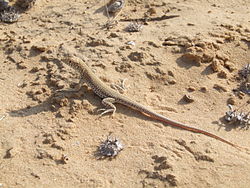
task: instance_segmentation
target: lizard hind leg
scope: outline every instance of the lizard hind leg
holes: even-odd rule
[[[110,113],[111,111],[113,117],[116,111],[116,108],[114,104],[112,103],[115,103],[115,99],[110,97],[107,98],[104,98],[102,101],[102,103],[106,108],[99,109],[98,111],[104,111],[99,115],[102,116],[107,113]]]

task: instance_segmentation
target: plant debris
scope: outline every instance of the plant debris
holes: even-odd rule
[[[237,124],[237,125],[242,127],[243,128],[249,129],[250,123],[250,112],[241,112],[235,109],[234,111],[232,104],[231,106],[229,103],[228,108],[229,106],[229,111],[227,111],[225,116],[224,117],[226,121],[232,123]]]
[[[106,140],[99,145],[101,146],[99,146],[97,151],[97,155],[100,159],[109,157],[111,158],[116,157],[119,153],[124,147],[122,143],[118,140],[120,139],[115,138],[111,138],[109,135]]]

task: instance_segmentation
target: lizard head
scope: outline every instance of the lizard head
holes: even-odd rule
[[[62,61],[66,64],[75,69],[78,69],[79,66],[84,64],[84,63],[80,58],[73,56],[69,56],[62,59]]]
[[[68,65],[74,68],[73,66],[79,63],[80,59],[74,56],[69,56],[62,58],[62,62],[63,62]]]
[[[82,73],[89,70],[88,66],[85,64],[83,60],[75,56],[68,56],[64,58],[63,57],[62,62],[63,62],[68,65],[72,68],[79,72],[83,72]]]

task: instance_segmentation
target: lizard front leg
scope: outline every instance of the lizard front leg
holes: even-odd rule
[[[116,109],[115,105],[112,103],[115,103],[115,99],[110,97],[106,98],[105,97],[102,101],[102,103],[106,108],[99,109],[98,111],[104,111],[99,115],[101,116],[107,113],[111,112],[112,114],[112,116],[114,116]]]

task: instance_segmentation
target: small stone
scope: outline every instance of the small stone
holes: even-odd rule
[[[112,32],[112,34],[111,32],[109,37],[112,38],[116,38],[120,36],[116,33]]]
[[[174,41],[167,41],[169,40],[165,41],[161,44],[164,46],[172,46],[179,45]]]
[[[55,67],[55,63],[51,62],[48,62],[47,64],[47,68],[50,70]]]
[[[47,51],[49,48],[49,46],[45,44],[41,43],[39,44],[34,45],[33,44],[32,49],[36,51],[43,52]]]
[[[244,99],[243,98],[245,95],[245,93],[241,91],[239,93],[238,91],[238,96],[240,99]]]
[[[147,41],[148,45],[152,46],[156,48],[157,48],[161,47],[155,43],[156,42],[151,41]]]
[[[201,87],[200,90],[201,92],[206,93],[207,92],[207,88],[205,87]]]
[[[64,113],[60,110],[56,115],[57,118],[61,118],[65,117]]]
[[[127,44],[130,45],[135,46],[136,43],[133,41],[128,41]]]
[[[20,82],[17,86],[20,88],[23,88],[27,86],[28,85],[26,81],[25,81],[21,83]]]
[[[55,112],[57,109],[55,105],[51,105],[50,107],[51,111]]]
[[[182,48],[179,46],[173,46],[171,50],[172,53],[181,53],[182,52]]]
[[[231,97],[227,100],[227,102],[228,104],[235,105],[236,101],[235,102],[235,98]]]
[[[93,47],[102,46],[113,47],[113,45],[108,44],[108,42],[107,41],[103,39],[99,39],[91,38],[91,41],[87,42],[86,45],[88,47]]]
[[[206,50],[203,54],[202,58],[202,62],[203,62],[207,63],[212,61],[214,59],[215,55],[213,51],[211,50]]]
[[[196,90],[196,89],[197,88],[191,86],[186,89],[190,92],[192,92]]]
[[[186,102],[190,103],[194,102],[194,101],[193,97],[187,94],[186,95],[185,94],[183,98]]]
[[[228,56],[224,54],[219,51],[217,52],[216,53],[216,58],[221,60],[225,62],[229,60],[229,57]]]
[[[70,114],[75,114],[83,108],[82,101],[80,100],[76,100],[76,99],[72,101],[72,105],[70,110]]]
[[[154,8],[149,8],[147,12],[149,15],[153,15],[156,14],[156,9]]]
[[[71,118],[67,119],[67,122],[73,122],[71,123],[75,122],[75,120],[72,116]]]
[[[35,94],[35,95],[39,95],[43,93],[44,92],[40,89],[36,91]]]
[[[69,160],[68,156],[64,154],[63,153],[60,160],[59,160],[61,164],[67,164],[67,163]]]
[[[65,83],[61,80],[59,80],[58,82],[57,80],[56,87],[59,89],[63,89],[65,87]]]
[[[228,74],[227,73],[225,70],[221,70],[217,75],[219,78],[223,78],[224,79],[228,78]]]
[[[145,56],[145,54],[141,52],[131,52],[128,57],[131,61],[142,62]]]
[[[17,68],[20,69],[26,69],[27,67],[22,60],[21,62],[17,63]]]
[[[174,75],[173,71],[169,70],[168,73],[169,76],[174,77]]]
[[[171,85],[173,85],[177,83],[177,82],[174,78],[170,78],[166,81]]]
[[[35,73],[39,71],[39,68],[37,67],[33,67],[29,72],[31,73]]]
[[[69,100],[66,98],[64,98],[60,100],[59,104],[61,107],[66,106],[69,104]]]
[[[193,23],[187,23],[187,26],[195,26],[195,24]]]
[[[92,109],[93,105],[91,105],[91,103],[87,100],[82,100],[82,102],[81,103],[84,109],[88,110]]]
[[[224,65],[227,69],[231,72],[235,70],[236,70],[236,68],[234,64],[235,63],[233,63],[230,61],[226,61]]]
[[[225,87],[218,84],[214,84],[213,88],[220,92],[227,92],[227,89]]]
[[[225,42],[221,39],[216,39],[216,42],[220,44],[223,44]]]
[[[216,59],[214,59],[211,64],[211,66],[214,72],[219,72],[222,68],[222,66],[220,61]]]

